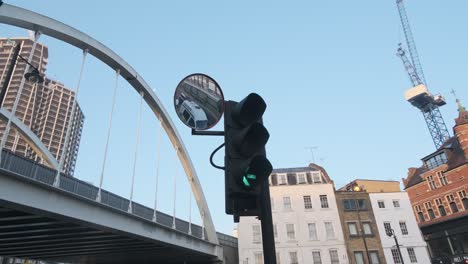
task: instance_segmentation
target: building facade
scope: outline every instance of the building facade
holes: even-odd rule
[[[73,175],[80,142],[84,119],[83,113],[78,105],[75,109],[76,113],[72,114],[72,104],[75,99],[75,93],[57,81],[46,78],[43,83],[32,83],[25,80],[22,92],[19,98],[15,116],[34,132],[58,161],[65,155],[63,169],[66,174]],[[48,58],[48,48],[38,42],[33,52],[33,41],[28,38],[16,38],[10,39],[0,38],[0,98],[1,106],[10,112],[18,95],[21,82],[26,72],[26,59],[33,53],[31,64],[38,68],[40,74],[45,75]],[[15,153],[41,163],[45,162],[20,133],[13,128],[8,135],[5,148]],[[72,122],[68,146],[64,147],[67,130],[69,122]],[[6,126],[5,119],[0,119],[0,138],[2,137]],[[61,152],[65,149],[65,153]]]
[[[428,244],[432,259],[432,263],[462,263],[468,259],[468,136],[468,113],[459,102],[459,116],[455,121],[454,136],[450,138],[437,150],[422,159],[423,165],[418,168],[410,168],[407,178],[403,180],[405,187],[411,201],[412,207],[419,226]]]
[[[393,262],[386,262],[382,246],[376,219],[375,219],[372,205],[368,192],[356,191],[350,189],[335,192],[335,194],[343,232],[347,247],[350,264],[384,264]]]
[[[276,250],[278,264],[282,263],[295,264],[301,263],[322,264],[328,263],[335,264],[348,264],[348,257],[336,202],[333,183],[328,176],[325,170],[317,165],[312,164],[308,167],[281,169],[274,169],[269,179]],[[260,222],[253,217],[241,217],[238,227],[239,255],[239,261],[243,264],[256,264],[263,263]]]
[[[382,245],[386,262],[398,264],[403,263],[430,263],[430,259],[427,248],[427,245],[422,236],[413,213],[411,204],[407,192],[377,192],[375,193],[369,193],[369,195]],[[392,229],[400,246],[400,250],[403,261],[400,257],[395,241],[394,237],[388,235]]]

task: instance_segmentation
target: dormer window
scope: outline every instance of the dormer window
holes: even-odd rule
[[[447,158],[445,152],[441,152],[424,161],[425,166],[430,170],[435,168],[446,163],[447,162]]]
[[[278,184],[281,185],[285,185],[287,184],[286,175],[287,174],[278,174]]]
[[[314,184],[315,183],[321,183],[321,179],[320,172],[313,172],[312,174]]]
[[[297,173],[297,177],[299,185],[300,184],[305,184],[306,182],[306,173]]]

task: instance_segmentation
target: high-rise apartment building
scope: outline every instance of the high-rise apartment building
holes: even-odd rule
[[[57,81],[46,78],[43,83],[32,83],[25,80],[22,92],[19,98],[15,116],[33,131],[58,161],[65,155],[63,170],[67,175],[73,175],[79,147],[84,120],[84,116],[79,106],[75,107],[75,115],[71,114],[72,104],[75,99],[75,93]],[[31,62],[39,71],[44,76],[48,59],[48,49],[45,45],[37,43],[33,51],[33,41],[28,38],[14,38],[10,39],[0,38],[0,101],[2,107],[11,112],[19,91],[21,82],[26,72],[26,61],[32,52],[33,56]],[[7,138],[5,148],[17,154],[37,161],[41,163],[45,163],[19,132],[12,128]],[[70,119],[72,123],[69,142],[63,153],[67,130]],[[0,119],[0,138],[2,137],[6,126],[5,119]]]
[[[298,264],[303,263],[320,264],[324,263],[337,264],[348,264],[348,258],[337,206],[333,184],[324,169],[311,163],[308,167],[280,169],[274,169],[269,179],[274,231],[277,264],[292,263]],[[263,264],[261,227],[260,222],[254,217],[241,217],[238,226],[239,256],[239,262],[243,264]]]

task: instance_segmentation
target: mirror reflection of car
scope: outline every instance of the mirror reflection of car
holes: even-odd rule
[[[191,101],[187,100],[186,100],[181,103],[179,110],[179,113],[181,117],[186,120],[186,123],[191,127],[197,129],[206,129],[208,126],[208,122],[206,114],[201,107],[197,104]]]

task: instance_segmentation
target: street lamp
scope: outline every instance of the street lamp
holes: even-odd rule
[[[38,68],[33,65],[20,55],[18,53],[18,58],[19,58],[29,65],[29,66],[33,68],[33,70],[29,72],[24,74],[25,79],[30,82],[32,83],[36,83],[40,84],[44,82],[44,78],[39,72]]]
[[[397,239],[396,235],[393,229],[391,228],[389,229],[387,229],[386,232],[387,236],[392,237],[393,235],[395,242],[401,261],[401,263],[404,264],[404,262],[400,248],[400,246]]]

